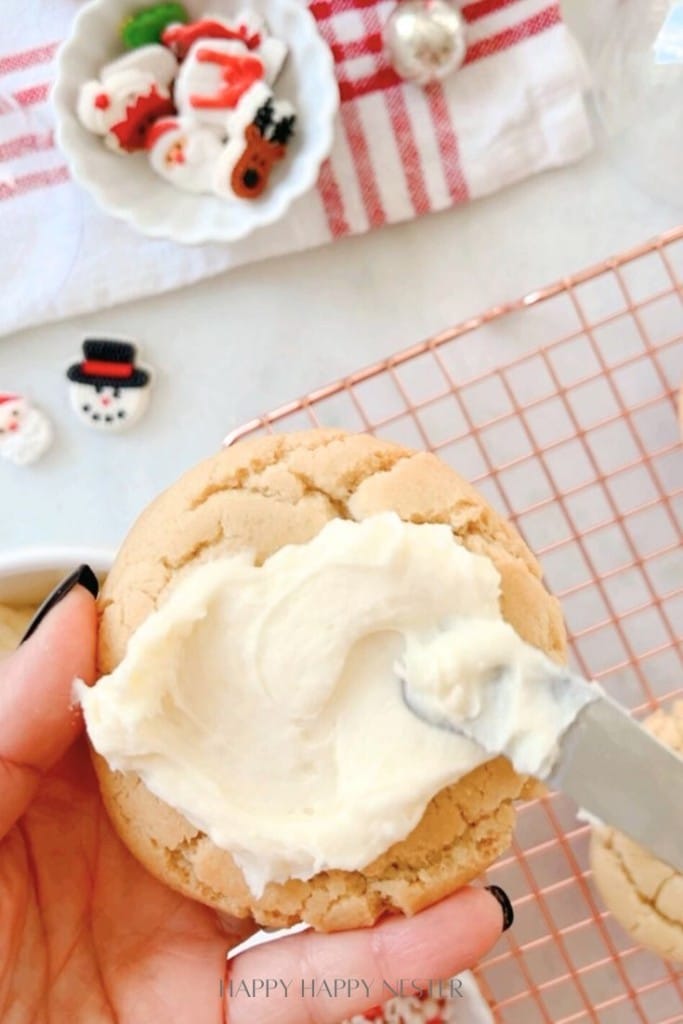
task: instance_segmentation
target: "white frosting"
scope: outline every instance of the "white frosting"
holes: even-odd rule
[[[404,652],[396,666],[397,674],[404,682],[407,703],[426,720],[442,728],[451,728],[473,740],[492,754],[504,754],[519,773],[546,779],[552,772],[559,754],[559,740],[585,705],[599,696],[599,691],[577,682],[566,670],[552,662],[543,652],[523,641],[506,621],[467,617],[461,619],[445,631],[436,630],[428,634],[412,634],[407,637]]]
[[[221,847],[230,851],[256,896],[269,880],[305,879],[326,868],[361,869],[418,824],[431,797],[490,757],[489,753],[468,738],[424,724],[404,703],[396,666],[402,663],[413,685],[418,676],[426,694],[443,690],[443,675],[432,671],[429,645],[450,637],[459,668],[466,669],[481,648],[510,638],[500,628],[499,575],[491,562],[456,543],[448,526],[406,524],[389,512],[358,523],[334,519],[309,543],[283,548],[257,568],[248,554],[219,559],[197,567],[177,582],[163,605],[133,635],[124,661],[92,689],[76,684],[90,738],[112,768],[137,772],[151,791],[177,809]],[[465,617],[476,616],[476,629],[470,634]]]

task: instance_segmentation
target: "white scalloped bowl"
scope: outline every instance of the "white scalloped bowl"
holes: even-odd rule
[[[123,18],[141,5],[134,0],[91,0],[76,17],[70,36],[60,50],[56,82],[52,96],[57,119],[57,141],[66,157],[73,178],[88,191],[105,211],[120,218],[150,237],[167,237],[181,243],[232,242],[282,218],[294,200],[310,190],[317,180],[321,164],[331,151],[339,95],[331,52],[320,35],[314,18],[300,0],[187,0],[184,5],[195,19],[208,12],[232,16],[247,6],[264,17],[272,34],[286,42],[290,50],[286,65],[275,87],[277,97],[291,100],[297,109],[297,131],[284,161],[276,167],[267,193],[257,201],[229,200],[184,192],[158,177],[150,167],[145,154],[121,155],[108,150],[102,139],[83,128],[75,113],[81,83],[98,76],[101,67],[124,52],[118,33]]]
[[[0,603],[19,606],[40,603],[49,592],[69,573],[82,564],[89,564],[101,582],[109,571],[114,559],[115,551],[106,548],[54,547],[26,548],[0,554]]]

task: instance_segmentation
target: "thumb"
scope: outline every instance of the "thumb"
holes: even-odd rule
[[[96,615],[93,594],[97,592],[97,583],[91,571],[82,566],[49,597],[29,628],[26,640],[15,653],[0,663],[0,840],[24,812],[35,794],[41,776],[57,762],[82,730],[82,716],[71,704],[71,685],[77,676],[91,683],[95,676]]]

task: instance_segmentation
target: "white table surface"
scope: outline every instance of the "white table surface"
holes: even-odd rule
[[[27,546],[52,544],[117,546],[143,505],[193,463],[215,450],[227,431],[257,414],[410,345],[489,306],[515,297],[676,225],[682,213],[637,191],[598,151],[580,165],[540,176],[472,205],[313,251],[240,269],[170,295],[154,298],[0,339],[0,389],[28,394],[52,415],[58,439],[46,457],[29,468],[0,463],[0,554]],[[68,409],[63,368],[79,354],[83,337],[101,332],[137,338],[144,358],[158,370],[151,409],[143,421],[126,435],[102,436],[83,427]],[[582,41],[594,46],[606,6],[575,0],[566,13]]]

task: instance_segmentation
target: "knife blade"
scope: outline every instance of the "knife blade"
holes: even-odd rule
[[[582,708],[561,739],[559,757],[547,781],[549,785],[571,796],[579,806],[601,821],[617,829],[683,874],[683,758],[656,739],[611,698],[603,694]]]
[[[403,674],[398,672],[403,700],[409,710],[429,726],[468,737],[493,755],[505,754],[521,774],[537,774],[546,784],[571,796],[583,811],[620,831],[683,874],[683,758],[655,738],[600,687],[551,662],[541,651],[534,651],[535,682],[525,695],[546,710],[561,696],[560,730],[548,758],[537,763],[544,768],[537,773],[519,761],[521,747],[535,740],[533,708],[525,705],[522,730],[509,728],[509,723],[519,711],[515,694],[509,684],[511,673],[507,665],[480,684],[477,715],[459,720],[448,715],[415,691]]]

